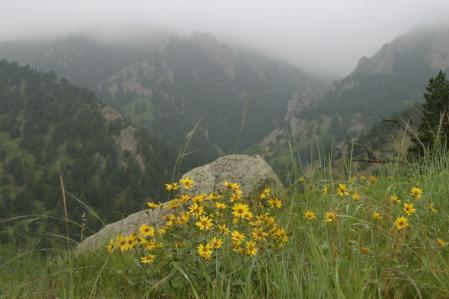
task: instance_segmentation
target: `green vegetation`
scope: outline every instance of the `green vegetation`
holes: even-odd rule
[[[186,161],[190,167],[210,162],[220,154],[243,151],[259,141],[283,121],[288,102],[299,89],[314,82],[293,66],[247,53],[234,52],[211,37],[200,37],[190,39],[172,38],[163,48],[148,54],[142,62],[131,66],[106,80],[98,91],[101,98],[123,110],[126,117],[149,131],[153,136],[167,141],[173,145],[179,146],[188,132],[199,122],[198,130],[191,143],[192,153]],[[147,112],[135,107],[143,106],[140,93],[143,90],[150,90],[152,94],[145,99]],[[214,59],[215,51],[229,59],[224,66]],[[137,84],[141,87],[137,90],[131,89]],[[111,92],[115,86],[117,91]]]
[[[347,179],[332,177],[329,167],[317,172],[315,176],[305,180],[299,179],[291,188],[292,192],[282,197],[284,208],[272,212],[287,231],[290,239],[282,250],[267,249],[254,256],[236,256],[229,248],[216,253],[210,261],[206,261],[194,252],[186,258],[160,258],[150,265],[140,264],[137,254],[110,252],[105,249],[86,255],[76,256],[65,251],[35,247],[14,247],[14,244],[2,246],[0,270],[0,290],[5,297],[39,297],[104,298],[118,297],[137,298],[310,298],[386,298],[445,298],[449,296],[449,248],[446,244],[449,238],[448,195],[446,184],[449,173],[449,153],[443,152],[414,164],[395,164],[383,169],[375,177],[355,176],[349,170]],[[336,212],[336,220],[325,222],[326,212]],[[409,225],[403,228],[395,220],[405,216]],[[410,215],[404,210],[405,203],[412,203],[416,211],[407,210]],[[315,213],[316,219],[309,214],[304,215],[308,211]],[[328,193],[322,191],[326,185]]]
[[[150,135],[167,142],[174,148],[179,148],[190,130],[200,124],[190,143],[189,155],[183,163],[187,169],[209,162],[223,153],[241,152],[260,141],[284,120],[288,102],[298,90],[318,86],[317,82],[294,66],[249,52],[235,51],[205,33],[186,38],[167,36],[163,42],[150,34],[140,39],[123,42],[119,41],[107,43],[89,36],[77,35],[41,43],[31,42],[0,44],[0,57],[5,57],[49,71],[53,71],[74,83],[95,90],[99,98],[123,112],[125,117],[136,125],[145,128]]]
[[[424,96],[425,102],[423,105],[423,115],[421,123],[417,131],[417,135],[412,140],[414,146],[410,148],[410,152],[416,155],[423,155],[430,152],[435,145],[433,140],[438,140],[443,143],[440,146],[448,147],[449,131],[449,122],[448,118],[449,108],[449,82],[446,78],[446,74],[441,71],[436,77],[430,80]]]
[[[435,76],[440,69],[447,72],[447,65],[434,62],[429,58],[435,50],[431,45],[439,38],[438,31],[428,31],[423,34],[410,33],[400,36],[380,49],[373,57],[363,59],[351,74],[342,80],[336,82],[328,89],[326,93],[312,101],[310,105],[296,111],[295,118],[285,130],[292,133],[288,140],[274,147],[272,160],[279,160],[288,153],[289,143],[294,145],[301,156],[310,156],[311,149],[318,139],[322,150],[329,152],[345,143],[351,143],[353,139],[374,150],[384,148],[384,141],[392,139],[392,135],[396,134],[401,128],[396,125],[382,123],[383,118],[394,118],[407,120],[408,116],[398,116],[403,113],[412,114],[414,120],[416,112],[415,104],[423,103],[423,96],[429,79]],[[357,152],[365,151],[365,147],[356,148]],[[312,143],[307,139],[309,134],[313,136]],[[414,130],[416,124],[408,123]],[[314,148],[315,156],[319,154]],[[387,130],[382,133],[381,128]]]
[[[133,127],[116,112],[117,118],[108,120],[103,113],[104,105],[89,91],[76,87],[50,73],[39,73],[27,67],[19,67],[16,63],[0,62],[0,222],[16,216],[35,215],[47,217],[47,221],[32,222],[15,228],[28,234],[40,233],[44,230],[53,230],[61,225],[51,219],[62,212],[60,177],[61,174],[67,190],[73,194],[69,196],[72,202],[83,201],[87,206],[70,209],[70,218],[80,220],[86,213],[86,225],[91,229],[97,229],[101,223],[86,211],[90,208],[96,210],[104,221],[112,221],[139,209],[141,200],[149,196],[161,196],[161,184],[170,178],[175,156],[165,143],[150,137],[144,132]],[[6,234],[1,234],[1,238],[8,238]],[[79,232],[79,228],[73,227],[73,229]]]
[[[164,208],[168,214],[162,226],[143,225],[133,234],[116,236],[100,250],[86,253],[74,251],[79,242],[108,223],[134,211],[143,209],[145,201],[159,202],[171,197],[160,190],[165,182],[168,190],[187,190],[196,182],[186,178],[174,184],[174,177],[185,168],[213,159],[217,154],[248,149],[283,122],[287,102],[305,77],[293,67],[243,53],[231,53],[216,42],[200,36],[199,40],[174,38],[150,52],[130,47],[122,60],[113,61],[124,49],[114,48],[105,59],[99,57],[104,47],[85,38],[64,41],[58,56],[71,67],[56,70],[94,88],[133,122],[147,130],[134,128],[115,110],[100,103],[93,93],[76,87],[50,73],[41,73],[0,60],[0,297],[11,298],[401,298],[449,298],[449,209],[447,179],[449,175],[448,124],[447,116],[449,84],[443,72],[430,82],[425,95],[424,116],[410,152],[419,153],[411,158],[400,149],[391,153],[386,164],[360,172],[353,160],[367,152],[368,160],[376,161],[377,153],[392,148],[385,145],[406,135],[397,125],[402,116],[396,113],[388,123],[377,123],[381,118],[403,109],[407,100],[420,98],[426,80],[434,73],[426,60],[427,48],[419,46],[395,56],[391,73],[353,73],[311,106],[295,115],[309,124],[292,139],[287,138],[288,147],[274,143],[276,156],[272,164],[289,187],[283,193],[273,194],[268,188],[246,201],[238,185],[232,182],[224,183],[228,190],[220,193],[189,195],[178,193]],[[359,134],[365,125],[373,125],[370,129],[351,142],[348,158],[343,152],[334,160],[325,160],[329,148]],[[192,145],[193,153],[183,146],[176,164],[170,145]],[[218,47],[221,59],[232,55],[231,61],[215,61],[211,46]],[[79,68],[75,67],[81,48],[88,53]],[[309,150],[318,135],[322,146]],[[186,164],[178,164],[186,154],[190,157]],[[55,61],[43,61],[50,69]],[[299,161],[310,166],[305,170]],[[85,70],[93,72],[83,78]]]

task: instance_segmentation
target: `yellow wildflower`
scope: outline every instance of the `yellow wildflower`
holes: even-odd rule
[[[373,214],[373,219],[377,221],[381,220],[382,219],[382,215],[378,212],[376,210]]]
[[[155,228],[146,224],[142,224],[139,229],[140,234],[145,237],[153,237],[155,234]]]
[[[309,220],[312,221],[310,220],[314,220],[316,219],[316,215],[313,211],[307,210],[304,213],[304,215],[305,219]]]
[[[207,245],[201,244],[199,244],[197,248],[198,255],[206,260],[210,260],[211,258],[212,252],[212,248],[210,244],[205,244]]]
[[[443,247],[447,245],[449,243],[444,240],[442,239],[437,239],[437,245],[441,247]]]
[[[180,196],[179,200],[183,203],[187,203],[191,198],[189,195],[185,194],[184,194]]]
[[[197,218],[204,214],[204,208],[196,203],[193,203],[188,209],[189,213],[193,215]]]
[[[209,244],[212,248],[217,249],[221,248],[223,244],[223,239],[215,237],[214,237],[209,241],[208,245]]]
[[[135,235],[130,235],[125,237],[126,246],[122,249],[125,249],[122,251],[126,251],[134,248],[136,245],[137,244]]]
[[[205,199],[206,201],[207,195],[205,194],[200,194],[198,195],[197,195],[192,198],[192,202],[196,203],[200,203],[204,201]]]
[[[179,185],[175,182],[173,183],[171,183],[165,184],[165,189],[168,191],[172,191],[177,190],[179,189]]]
[[[274,217],[273,216],[269,216],[269,214],[264,214],[263,216],[262,214],[260,219],[266,224],[270,226],[274,225],[275,223],[276,222]]]
[[[146,239],[141,236],[137,236],[136,239],[137,244],[141,245],[144,244],[145,244],[146,240]]]
[[[218,202],[215,203],[215,208],[218,209],[226,209],[227,207],[228,206],[224,203]]]
[[[249,222],[250,226],[254,227],[261,226],[263,223],[261,219],[260,220],[260,216],[257,216],[256,219],[253,220]]]
[[[231,233],[231,237],[234,244],[237,245],[241,244],[241,242],[245,239],[245,235],[236,230],[235,230]]]
[[[166,234],[167,230],[167,228],[165,227],[160,227],[158,230],[158,235],[162,236]]]
[[[410,191],[410,195],[416,200],[417,200],[421,199],[423,191],[421,188],[417,187],[412,187]]]
[[[336,221],[337,217],[337,216],[336,212],[332,211],[328,212],[326,212],[325,215],[325,222],[330,222],[328,223]]]
[[[275,197],[273,197],[268,200],[268,204],[269,204],[271,208],[276,208],[280,209],[282,206],[282,201],[279,199]]]
[[[237,183],[230,183],[225,181],[224,184],[225,188],[234,192],[239,191],[240,191],[240,185]]]
[[[190,219],[190,214],[186,212],[181,212],[183,213],[180,213],[178,217],[176,219],[176,223],[180,225],[182,225],[188,223]]]
[[[147,202],[147,206],[151,209],[156,209],[159,205],[159,204],[152,202]]]
[[[396,205],[396,204],[400,203],[400,199],[399,196],[395,195],[397,194],[392,194],[390,197],[391,202]]]
[[[433,205],[433,203],[430,203],[428,206],[429,210],[433,213],[438,213],[438,211]]]
[[[255,229],[251,232],[251,236],[257,241],[264,241],[268,235],[267,233],[260,229]]]
[[[408,216],[409,216],[415,213],[416,209],[414,207],[413,203],[404,203],[403,210]]]
[[[239,203],[238,204],[234,204],[232,209],[232,213],[235,218],[246,218],[246,216],[249,212],[249,207],[247,204],[243,204]]]
[[[289,238],[287,234],[283,228],[278,228],[280,227],[273,229],[273,237],[277,239],[280,243],[281,246],[287,242]]]
[[[372,176],[372,175],[368,177],[368,182],[372,184],[376,183],[378,179],[376,176]]]
[[[153,240],[147,240],[143,245],[145,248],[146,249],[150,251],[155,249],[159,247],[159,244]]]
[[[271,192],[272,192],[271,188],[268,187],[266,188],[262,191],[260,195],[260,199],[265,199],[271,196]]]
[[[212,201],[217,200],[221,198],[221,195],[220,195],[216,193],[211,193],[207,195],[207,200],[211,200]]]
[[[146,256],[141,257],[141,263],[146,264],[150,264],[154,262],[156,257],[156,255],[150,254],[148,255],[144,255]]]
[[[252,219],[253,219],[253,213],[250,211],[249,211],[245,214],[244,219],[245,219],[249,221]]]
[[[337,191],[337,195],[343,197],[343,196],[347,196],[349,193],[346,185],[344,184],[338,184]]]
[[[236,245],[238,244],[233,244],[232,250],[237,253],[239,254],[243,254],[245,253],[245,249],[240,246],[240,244]]]
[[[232,201],[230,202],[234,202],[240,200],[243,194],[243,192],[239,190],[235,191],[234,191],[231,196],[230,200]]]
[[[107,249],[109,253],[113,251],[115,247],[115,241],[112,237],[108,243]]]
[[[209,230],[213,227],[213,223],[212,219],[206,216],[200,216],[199,221],[198,221],[194,224],[199,227],[200,230]]]
[[[225,235],[229,235],[230,234],[230,230],[229,229],[226,225],[227,224],[222,224],[218,226],[218,228],[219,232]]]
[[[321,192],[323,195],[327,195],[329,190],[328,185],[327,187],[326,185],[322,187]]]
[[[395,225],[397,230],[400,230],[408,227],[409,226],[408,221],[409,220],[405,217],[399,217],[395,220],[394,225]]]
[[[255,256],[257,254],[257,250],[256,243],[254,241],[250,240],[246,242],[246,254],[250,256]]]
[[[186,189],[190,189],[194,186],[194,182],[193,179],[187,177],[185,178],[184,178],[179,181],[183,188]]]
[[[182,206],[183,203],[179,200],[178,199],[174,199],[170,201],[167,204],[166,208],[169,209],[176,209]]]
[[[166,221],[165,225],[166,227],[170,227],[174,225],[175,224],[177,220],[176,215],[172,214],[170,214],[165,216]]]
[[[362,197],[360,193],[356,192],[354,192],[353,196],[352,194],[352,199],[355,201],[359,201]]]
[[[117,238],[117,242],[119,250],[122,251],[128,251],[130,249],[127,240],[127,238],[122,236],[123,235],[119,235]]]

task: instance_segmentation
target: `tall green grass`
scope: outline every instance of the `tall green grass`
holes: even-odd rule
[[[195,255],[188,259],[160,260],[151,266],[142,266],[133,255],[109,254],[106,249],[82,255],[70,255],[66,248],[36,248],[32,243],[16,243],[12,241],[0,246],[0,296],[7,298],[349,298],[449,298],[449,246],[441,247],[435,242],[439,238],[449,241],[449,154],[445,151],[438,151],[416,162],[397,163],[386,166],[377,171],[378,182],[371,184],[360,178],[350,186],[364,194],[363,200],[356,202],[349,197],[343,198],[335,196],[334,185],[341,182],[349,184],[347,178],[333,177],[330,166],[317,169],[316,174],[303,182],[296,177],[288,193],[283,196],[284,207],[277,215],[290,234],[290,240],[284,249],[266,251],[255,257],[237,257],[230,252],[224,251],[209,263],[200,261]],[[396,217],[403,214],[401,205],[405,202],[414,202],[417,212],[409,217],[410,227],[401,231],[395,230],[393,224]],[[415,202],[408,193],[411,186],[420,186],[424,192],[423,199]],[[336,223],[324,223],[323,214],[331,209],[339,214]],[[316,221],[306,221],[302,215],[306,209],[317,213]],[[394,193],[398,194],[402,201],[400,205],[393,205],[388,197]],[[380,211],[383,217],[378,223],[372,217],[373,211]],[[320,188],[325,185],[329,185],[329,196],[321,195]],[[439,213],[432,213],[427,206],[432,202]],[[347,173],[351,173],[353,169],[348,164]],[[368,248],[368,253],[361,252],[362,247]]]

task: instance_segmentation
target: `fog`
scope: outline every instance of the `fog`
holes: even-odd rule
[[[196,31],[208,32],[225,41],[256,49],[261,52],[289,61],[308,71],[333,76],[343,76],[352,70],[361,56],[370,56],[385,43],[417,26],[442,24],[449,15],[449,0],[299,0],[295,1],[267,0],[223,0],[219,1],[207,0],[196,1],[178,0],[141,0],[97,0],[0,0],[0,40],[59,35],[78,31],[114,28],[132,25],[160,28],[184,34],[189,34]]]

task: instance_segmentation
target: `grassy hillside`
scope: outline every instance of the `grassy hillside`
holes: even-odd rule
[[[436,157],[415,163],[396,164],[380,169],[372,176],[359,175],[348,170],[346,178],[333,176],[329,167],[318,170],[315,176],[292,185],[288,194],[280,195],[283,203],[280,209],[267,209],[287,231],[288,240],[285,246],[271,248],[268,241],[256,241],[258,252],[253,256],[244,251],[241,255],[234,252],[230,237],[215,230],[199,230],[193,220],[168,232],[160,241],[165,243],[163,248],[149,250],[157,256],[152,264],[141,264],[140,257],[145,251],[134,249],[109,253],[106,249],[83,256],[75,256],[63,251],[30,247],[16,248],[14,243],[1,246],[0,283],[1,294],[8,297],[135,298],[390,298],[447,298],[449,294],[449,205],[446,184],[449,173],[449,153],[442,153]],[[213,250],[211,260],[206,260],[197,254],[196,247],[202,240],[216,235],[224,240],[222,248]],[[188,244],[177,249],[168,241],[178,234],[192,236],[183,240]],[[251,209],[255,214],[259,208],[252,205]],[[229,226],[237,225],[228,217]],[[245,240],[256,238],[248,233]],[[269,234],[266,239],[276,238]],[[233,205],[224,198],[229,207]]]

